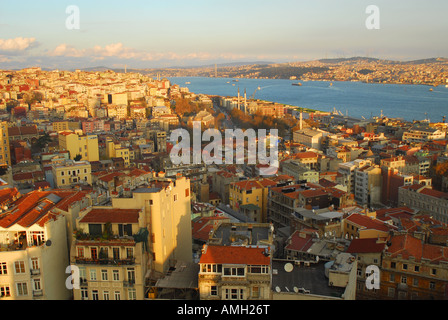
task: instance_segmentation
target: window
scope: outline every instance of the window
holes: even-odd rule
[[[91,281],[95,281],[97,280],[97,276],[96,271],[95,269],[91,269],[90,272],[90,279]]]
[[[227,276],[244,276],[245,274],[245,269],[242,267],[225,267],[224,270],[224,275]]]
[[[127,258],[130,259],[134,257],[134,253],[133,255],[134,251],[133,248],[127,248],[126,251]]]
[[[0,262],[0,275],[6,275],[7,273],[7,263],[5,262]]]
[[[133,268],[127,268],[127,276],[129,283],[135,283],[135,269]]]
[[[101,269],[101,277],[102,281],[108,281],[108,274],[107,270],[103,269],[102,271]]]
[[[128,300],[134,300],[138,299],[136,297],[136,290],[134,289],[129,289],[128,292]]]
[[[437,269],[433,268],[431,270],[431,275],[436,275],[437,273]]]
[[[429,284],[429,289],[434,290],[435,288],[435,282],[433,281],[432,280]]]
[[[27,283],[25,282],[21,282],[16,284],[17,291],[17,295],[20,296],[24,296],[28,295]]]
[[[174,194],[174,201],[177,201],[178,195],[176,194]]]
[[[16,261],[15,264],[15,273],[17,274],[21,274],[25,273],[25,262],[23,261]]]
[[[113,280],[115,281],[119,281],[119,270],[113,270]]]
[[[110,300],[109,293],[109,291],[104,291],[103,294],[103,300]]]
[[[407,270],[408,269],[408,265],[407,264],[403,264],[402,267],[403,270]]]
[[[113,250],[113,259],[116,260],[120,259],[120,249],[118,247],[114,247]]]
[[[185,196],[188,197],[189,197],[189,188],[185,189]]]
[[[395,262],[391,262],[391,268],[394,269],[396,268],[396,263]]]
[[[390,282],[394,282],[395,280],[395,274],[391,273],[390,276]]]
[[[242,300],[244,295],[243,294],[243,289],[232,288],[230,289],[225,289],[225,299],[229,300]]]
[[[82,288],[81,291],[81,300],[88,300],[88,290],[86,288]]]
[[[414,267],[414,271],[417,272],[421,271],[420,270],[418,265],[415,265]]]
[[[41,284],[40,279],[34,279],[33,282],[33,290],[37,291],[41,290]]]
[[[406,276],[402,276],[401,279],[401,283],[406,284],[407,284],[407,277]]]
[[[260,298],[260,288],[261,287],[256,286],[252,287],[252,298]]]
[[[39,259],[37,257],[33,257],[32,259],[31,257],[31,266],[33,270],[38,270],[40,269],[39,264]]]
[[[99,297],[98,290],[92,290],[92,300],[99,300]]]
[[[265,265],[249,265],[248,268],[248,272],[250,273],[265,274],[269,273],[269,266]]]
[[[418,286],[419,282],[419,279],[418,278],[414,278],[413,280],[413,284],[414,286]]]
[[[217,286],[211,286],[210,289],[210,295],[212,296],[216,296],[218,295],[218,291]]]
[[[121,298],[121,293],[119,291],[115,291],[114,294],[115,300],[120,300]]]
[[[91,258],[92,260],[96,260],[98,259],[97,248],[95,247],[91,247]]]
[[[6,297],[10,297],[11,293],[10,294],[10,289],[9,285],[0,285],[0,298]]]

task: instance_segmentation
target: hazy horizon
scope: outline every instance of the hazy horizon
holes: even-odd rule
[[[104,66],[111,68],[156,68],[200,66],[226,63],[264,61],[279,63],[362,56],[388,60],[405,61],[448,56],[448,42],[439,40],[448,32],[448,22],[444,14],[448,11],[448,2],[441,0],[433,0],[425,2],[410,0],[386,1],[346,0],[342,1],[318,0],[312,2],[293,0],[265,1],[247,0],[240,2],[235,0],[217,1],[198,0],[192,1],[173,0],[169,2],[136,0],[131,2],[115,1],[73,1],[61,0],[36,1],[24,0],[0,3],[0,69],[19,69],[34,66],[51,69],[71,69]],[[371,15],[365,10],[373,3],[379,10],[379,29],[368,29],[365,24]],[[77,12],[71,9],[75,4]]]

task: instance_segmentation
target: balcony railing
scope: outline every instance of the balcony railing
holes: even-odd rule
[[[76,257],[75,260],[77,264],[87,264],[108,265],[134,265],[135,263],[135,258],[119,259],[98,259],[82,258]]]
[[[30,269],[30,272],[32,276],[36,275],[40,275],[40,269]]]
[[[33,290],[33,297],[36,297],[43,296],[43,291],[41,290]]]
[[[123,286],[126,287],[133,287],[135,283],[135,280],[126,280],[124,281],[123,282]]]

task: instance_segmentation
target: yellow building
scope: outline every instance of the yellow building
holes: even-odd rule
[[[54,182],[55,189],[56,188],[72,187],[75,184],[92,184],[91,169],[91,164],[87,161],[80,161],[66,160],[61,163],[56,163],[52,165],[52,171]]]
[[[139,188],[134,190],[131,197],[112,198],[112,205],[114,208],[145,209],[146,225],[150,234],[149,247],[151,254],[151,267],[155,272],[162,273],[167,272],[169,268],[175,266],[176,261],[192,262],[192,244],[191,221],[191,202],[190,180],[181,176],[177,176],[175,180],[166,178],[160,172],[158,177],[149,182],[150,187]]]
[[[262,179],[260,180],[248,180],[230,183],[229,188],[229,200],[231,208],[236,211],[239,211],[246,215],[250,219],[256,222],[267,222],[267,201],[269,186],[275,186],[276,183],[268,179]]]
[[[53,131],[58,132],[62,131],[75,130],[80,128],[79,124],[78,122],[64,121],[55,121],[57,122],[52,122],[52,125]]]
[[[11,166],[10,148],[9,143],[8,126],[8,122],[4,121],[0,123],[0,139],[1,137],[0,144],[0,166]]]
[[[125,167],[130,167],[131,153],[130,149],[126,147],[122,147],[121,144],[115,142],[111,139],[109,137],[106,141],[106,155],[108,159],[117,158],[123,158]]]
[[[72,244],[70,258],[71,264],[79,267],[79,288],[74,288],[73,292],[74,300],[142,300],[144,296],[145,275],[147,270],[148,251],[146,246],[148,239],[148,233],[145,227],[144,209],[119,209],[112,207],[91,207],[81,213],[77,221],[77,227]]]
[[[75,159],[76,155],[81,155],[81,160],[92,161],[99,161],[99,154],[98,139],[97,135],[84,135],[81,130],[75,132],[71,131],[67,131],[59,132],[58,136],[59,146],[60,150],[68,150],[70,154],[70,159]]]

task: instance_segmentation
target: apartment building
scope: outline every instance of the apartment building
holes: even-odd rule
[[[158,176],[153,178],[146,186],[142,186],[132,191],[132,195],[112,198],[112,206],[115,208],[138,209],[144,208],[145,212],[145,223],[149,233],[149,244],[151,270],[156,273],[162,274],[167,272],[169,268],[175,266],[177,261],[182,261],[188,263],[192,261],[191,202],[190,180],[178,174],[175,178],[165,178],[164,173],[159,173]]]
[[[199,271],[198,286],[201,300],[264,300],[271,299],[273,239],[273,226],[265,223],[219,223],[210,232],[207,244],[203,247],[199,263]]]
[[[70,252],[70,263],[78,267],[80,276],[79,287],[73,289],[74,300],[142,300],[144,296],[144,282],[147,269],[148,253],[147,247],[148,233],[145,222],[144,209],[121,209],[110,207],[91,207],[81,213],[76,222],[76,229]]]
[[[307,166],[296,160],[288,160],[283,162],[281,166],[281,171],[285,174],[294,177],[296,181],[314,183],[319,183],[319,173],[313,169],[308,168]]]
[[[58,137],[59,146],[60,150],[68,150],[70,154],[70,159],[74,160],[75,157],[79,155],[81,156],[81,160],[90,161],[99,161],[98,135],[84,135],[81,130],[75,132],[71,131],[65,131],[59,132]]]
[[[51,192],[34,191],[21,197],[9,205],[9,210],[0,214],[0,300],[62,300],[69,299],[71,294],[64,284],[67,277],[66,269],[69,264],[67,240],[67,223],[69,222],[64,213],[66,209],[65,206],[73,202],[73,199],[67,200],[59,193],[55,191]]]
[[[270,299],[271,287],[271,261],[270,254],[267,248],[250,247],[240,246],[227,246],[205,245],[199,263],[200,266],[199,279],[200,300],[265,300]]]
[[[54,186],[57,188],[62,188],[71,187],[77,184],[85,184],[90,185],[92,184],[91,167],[90,163],[87,161],[82,161],[66,160],[60,163],[56,163],[52,165],[52,174],[54,181]]]
[[[293,140],[294,142],[302,144],[310,148],[311,148],[319,150],[321,149],[321,144],[322,138],[328,135],[328,133],[324,131],[318,129],[314,129],[306,128],[305,129],[299,130],[293,132]]]
[[[430,127],[427,125],[415,125],[403,133],[402,140],[408,142],[426,142],[436,140],[440,140],[445,139],[446,133],[438,129]]]
[[[445,300],[447,297],[446,289],[448,284],[448,254],[446,246],[441,246],[424,243],[419,239],[409,234],[396,234],[388,240],[387,247],[383,255],[380,282],[380,287],[377,298],[387,300]]]
[[[370,206],[379,204],[381,201],[381,169],[377,166],[373,166],[367,165],[359,168],[356,168],[354,173],[355,177],[355,187],[354,189],[355,199],[359,205],[365,205]]]
[[[230,183],[229,188],[229,203],[231,208],[236,211],[243,211],[247,213],[250,220],[257,222],[266,222],[267,208],[267,200],[268,186],[265,182],[269,180],[263,179],[261,180],[248,180]],[[276,185],[272,181],[269,185]]]
[[[368,160],[357,159],[357,160],[339,164],[338,172],[339,172],[346,177],[347,186],[349,193],[351,193],[355,194],[355,187],[356,183],[355,178],[355,171],[357,168],[361,168],[367,166],[367,165],[372,166],[372,161]]]
[[[435,219],[444,223],[448,223],[448,193],[435,190],[433,190],[431,186],[420,184],[412,184],[414,185],[400,187],[398,190],[398,205],[405,205],[415,209],[423,210],[432,214]]]

